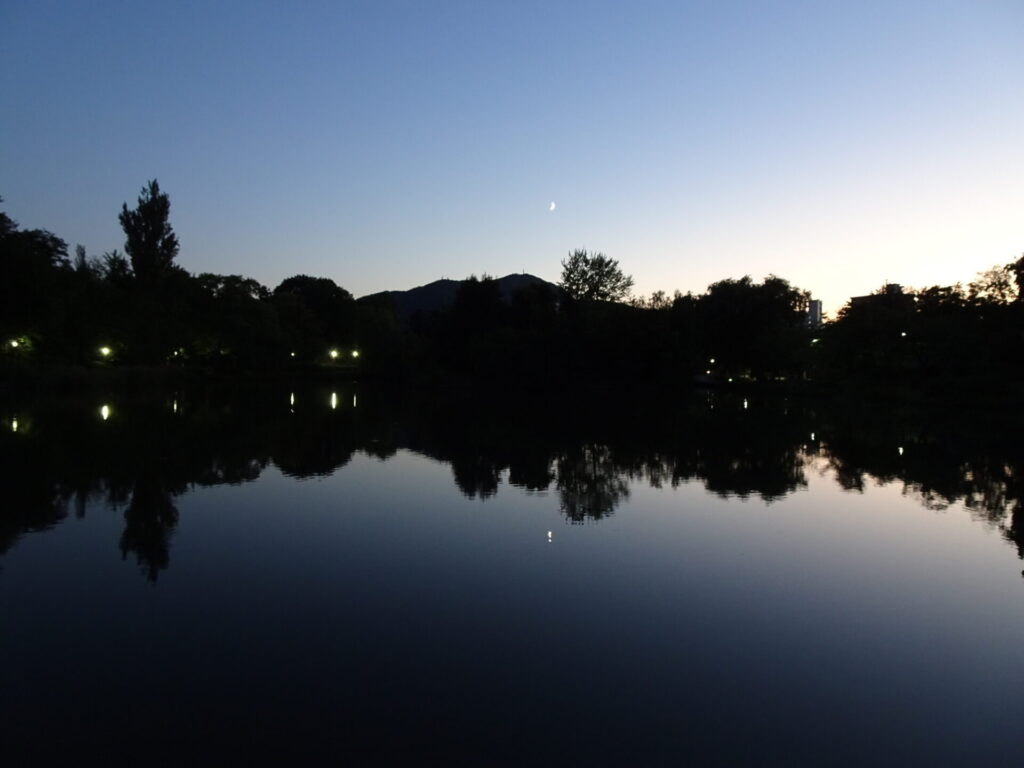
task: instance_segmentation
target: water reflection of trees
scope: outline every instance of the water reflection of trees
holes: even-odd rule
[[[1015,415],[1002,410],[989,411],[967,406],[938,413],[922,408],[885,411],[853,407],[830,412],[827,443],[822,452],[837,481],[844,489],[862,491],[867,483],[902,483],[904,491],[928,508],[939,511],[960,503],[978,519],[996,528],[1017,548],[1019,556],[1024,557],[1024,490],[1021,479],[1024,468],[1024,444],[1019,440],[1020,428]]]
[[[401,447],[449,464],[455,484],[465,496],[485,501],[498,494],[503,483],[532,492],[551,492],[566,519],[574,523],[603,520],[627,502],[635,482],[661,488],[699,481],[713,495],[775,501],[807,485],[808,470],[822,467],[843,488],[856,493],[873,483],[901,482],[907,494],[936,510],[961,502],[981,520],[998,528],[1024,558],[1024,511],[1021,500],[1022,447],[1009,425],[970,414],[937,418],[934,412],[861,408],[842,403],[764,401],[722,396],[690,396],[670,402],[654,399],[611,406],[582,400],[571,405],[546,398],[525,398],[509,402],[360,396],[360,408],[338,406],[352,401],[316,391],[292,396],[275,391],[219,392],[176,396],[174,403],[147,401],[115,410],[108,421],[97,419],[95,407],[72,403],[32,418],[32,429],[0,437],[0,458],[8,469],[0,486],[6,509],[0,516],[0,554],[10,548],[23,533],[48,529],[71,515],[84,516],[90,502],[100,501],[123,512],[124,523],[119,545],[123,557],[132,557],[153,581],[170,563],[173,537],[179,522],[179,497],[193,487],[250,482],[272,465],[293,477],[326,476],[345,466],[357,451],[385,460]]]

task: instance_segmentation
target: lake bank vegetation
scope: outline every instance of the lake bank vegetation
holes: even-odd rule
[[[872,296],[854,297],[829,321],[820,324],[809,315],[810,293],[780,277],[723,279],[700,293],[631,297],[632,279],[605,255],[577,249],[564,261],[559,285],[523,275],[509,290],[507,280],[473,276],[453,284],[446,300],[411,310],[399,306],[395,293],[356,298],[329,278],[294,275],[272,289],[242,275],[191,274],[174,263],[180,246],[169,222],[170,201],[154,179],[143,189],[133,210],[125,204],[118,216],[126,237],[124,249],[94,257],[77,245],[72,257],[65,242],[46,230],[24,230],[0,212],[0,373],[5,384],[59,377],[72,382],[103,376],[186,378],[206,375],[361,377],[400,385],[457,386],[500,383],[538,387],[619,385],[819,388],[949,394],[978,390],[1013,396],[1024,381],[1019,359],[1024,348],[1024,259],[986,271],[968,285],[933,286],[915,290],[886,283]]]

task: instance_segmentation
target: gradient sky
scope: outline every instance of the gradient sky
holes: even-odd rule
[[[823,298],[827,312],[889,280],[914,287],[971,280],[977,271],[1015,260],[1024,250],[1024,3],[1019,0],[948,2],[523,2],[56,2],[5,0],[0,6],[0,189],[4,210],[26,228],[45,228],[94,255],[124,245],[116,214],[154,176],[170,196],[182,267],[194,272],[241,273],[272,286],[296,272],[330,277],[356,295],[412,287],[440,278],[525,271],[555,281],[568,250],[579,247],[606,252],[635,277],[637,291],[701,291],[718,278],[777,274]]]

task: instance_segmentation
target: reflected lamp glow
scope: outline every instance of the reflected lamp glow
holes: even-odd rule
[[[99,412],[102,420],[107,421],[111,414],[111,408],[105,404],[101,406],[101,407]]]
[[[13,418],[11,421],[11,431],[13,432],[17,432],[18,430],[18,426],[19,426],[17,418]]]
[[[357,395],[354,394],[352,400],[352,407],[355,408],[357,407]]]
[[[336,349],[331,349],[328,353],[329,357],[333,360],[338,358],[339,354],[338,350]]]
[[[899,448],[898,446],[898,453],[901,457],[904,453],[904,449],[901,445]]]
[[[743,409],[747,409],[748,407],[748,400],[745,398],[743,401]]]
[[[547,539],[548,543],[552,543],[553,539],[553,531],[548,530],[547,535]]]
[[[332,392],[330,400],[330,406],[332,410],[337,408],[338,402],[338,397],[336,392]]]
[[[172,411],[175,413],[179,412],[178,411],[178,401],[174,400],[172,404]]]
[[[112,351],[110,347],[106,346],[101,346],[98,351],[102,357],[109,357]]]
[[[289,398],[289,402],[290,406],[294,407],[295,403],[295,396],[294,392],[291,392]]]

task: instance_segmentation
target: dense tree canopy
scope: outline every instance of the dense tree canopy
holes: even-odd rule
[[[588,301],[625,301],[633,285],[632,277],[624,274],[617,261],[608,257],[602,253],[589,254],[586,250],[578,249],[571,253],[568,259],[562,261],[562,276],[559,284],[572,299]]]
[[[153,179],[142,189],[136,209],[129,210],[125,202],[118,217],[126,236],[125,250],[130,258],[136,279],[143,283],[156,282],[168,269],[179,252],[179,244],[169,222],[170,201],[166,193],[161,193],[157,180]]]

